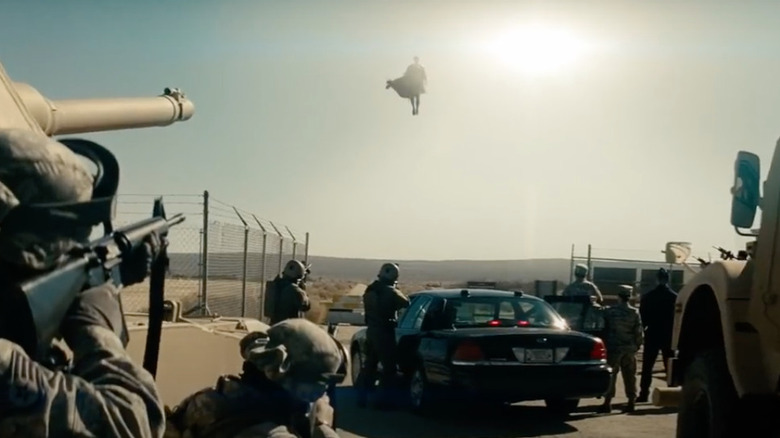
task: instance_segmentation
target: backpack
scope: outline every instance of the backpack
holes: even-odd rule
[[[279,299],[281,288],[278,287],[278,283],[281,279],[281,276],[278,276],[272,280],[266,282],[263,306],[263,316],[266,318],[272,319],[276,311],[276,304]]]

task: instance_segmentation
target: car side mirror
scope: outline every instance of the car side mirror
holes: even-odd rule
[[[760,186],[759,182],[760,174],[760,160],[757,155],[746,151],[739,151],[735,163],[735,175],[734,184],[731,190],[732,195],[731,218],[731,224],[737,228],[749,228],[753,225],[757,208],[759,204],[760,196]]]

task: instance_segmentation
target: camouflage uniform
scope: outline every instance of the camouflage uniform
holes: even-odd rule
[[[391,388],[396,381],[397,367],[395,330],[397,322],[397,311],[409,306],[409,299],[395,287],[396,273],[395,277],[391,276],[379,279],[368,286],[363,297],[365,316],[365,322],[367,326],[365,348],[365,362],[355,385],[358,389],[358,403],[363,406],[367,401],[369,393],[373,391],[377,376],[378,364],[382,363],[382,373],[380,384],[386,395],[387,389]],[[380,272],[390,269],[391,264],[385,264]]]
[[[70,372],[54,371],[31,359],[20,346],[8,339],[14,339],[14,327],[0,323],[2,330],[0,342],[0,437],[62,436],[129,437],[161,437],[164,431],[164,413],[152,376],[133,362],[125,350],[126,333],[116,290],[113,286],[105,285],[82,292],[69,311],[61,329],[65,340],[73,353],[73,366]],[[90,228],[48,229],[34,233],[16,232],[12,229],[2,227],[3,219],[18,205],[58,202],[67,203],[88,201],[91,197],[93,180],[76,154],[61,144],[44,136],[24,130],[0,130],[0,279],[7,285],[0,284],[0,290],[32,273],[49,270],[66,251],[88,238]]]
[[[338,436],[330,425],[333,414],[326,394],[327,379],[332,378],[342,365],[345,359],[335,340],[319,327],[304,319],[288,319],[271,327],[267,332],[254,332],[245,336],[240,343],[241,354],[245,358],[241,376],[221,376],[215,387],[202,390],[186,398],[169,414],[165,438],[196,438],[200,437],[229,438],[296,438],[300,437],[329,438]]]
[[[603,410],[607,411],[611,410],[611,400],[615,395],[615,389],[618,372],[622,373],[626,395],[629,401],[628,410],[632,411],[636,397],[636,354],[643,342],[643,332],[641,319],[638,309],[628,304],[630,293],[625,289],[618,293],[622,300],[619,304],[607,307],[604,312],[604,316],[607,336],[605,341],[607,352],[607,363],[613,370],[612,377],[609,389],[605,395]]]
[[[593,283],[584,279],[577,279],[565,288],[562,293],[563,296],[587,296],[596,297],[596,301],[599,303],[603,302],[603,297],[597,286]]]
[[[52,371],[29,358],[19,346],[4,339],[0,339],[0,399],[0,437],[82,436],[109,437],[161,437],[164,431],[164,414],[152,376],[130,359],[118,337],[111,330],[98,326],[86,326],[69,346],[73,350],[75,367],[72,374]]]
[[[310,310],[311,304],[305,291],[300,287],[299,283],[305,274],[305,268],[303,264],[296,260],[290,260],[287,264],[284,270],[283,275],[276,279],[274,288],[276,295],[276,302],[273,314],[270,318],[271,325],[275,324],[284,320],[292,318],[301,318],[306,311]]]

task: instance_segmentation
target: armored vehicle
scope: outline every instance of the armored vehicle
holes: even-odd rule
[[[737,154],[732,195],[731,223],[739,235],[755,238],[738,257],[726,257],[706,264],[679,292],[676,304],[672,345],[675,355],[669,361],[667,380],[668,387],[654,392],[654,403],[660,406],[679,405],[677,437],[778,436],[777,403],[780,384],[780,290],[775,275],[780,275],[777,253],[780,248],[779,207],[777,194],[780,190],[780,140],[776,146],[766,180],[763,184],[763,198],[760,192],[760,161],[757,155],[742,150]],[[751,230],[759,205],[762,211],[760,226],[757,230]]]

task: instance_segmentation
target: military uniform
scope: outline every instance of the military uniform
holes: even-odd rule
[[[565,288],[562,293],[563,296],[587,296],[596,297],[597,302],[601,303],[603,301],[603,297],[600,291],[596,285],[588,280],[583,279],[574,281]]]
[[[275,288],[278,295],[274,314],[271,318],[270,323],[272,325],[287,319],[303,317],[304,313],[311,309],[311,303],[305,291],[293,280],[285,278],[278,278]]]
[[[80,436],[109,437],[161,437],[164,431],[164,413],[152,376],[129,357],[119,339],[112,331],[100,326],[87,326],[81,331],[70,345],[74,353],[75,367],[72,374],[52,371],[29,358],[19,346],[4,339],[0,339],[0,418],[0,437]]]
[[[164,430],[164,412],[152,376],[129,357],[125,350],[127,335],[116,288],[108,284],[82,292],[69,309],[60,330],[73,355],[72,368],[68,372],[50,369],[29,357],[22,348],[10,340],[15,338],[14,327],[0,322],[0,394],[0,437],[68,436],[123,437],[161,437]],[[13,226],[3,226],[3,221],[18,205],[87,202],[92,196],[92,176],[86,171],[77,155],[60,143],[32,131],[0,130],[0,282],[0,292],[31,274],[51,269],[63,254],[88,238],[91,227],[51,228],[34,232],[16,232]],[[130,266],[123,260],[122,271],[137,273],[127,276],[141,282],[147,273],[149,258],[144,258],[138,266]],[[157,250],[144,247],[150,257]]]
[[[609,412],[611,408],[611,401],[615,394],[615,389],[618,371],[622,374],[624,383],[626,396],[629,402],[627,410],[633,411],[636,398],[636,354],[643,342],[643,334],[641,318],[638,309],[628,304],[630,293],[624,290],[619,293],[622,299],[620,303],[613,306],[608,306],[604,311],[606,337],[607,361],[613,371],[609,389],[605,395],[605,401],[601,411]]]
[[[221,376],[214,387],[205,389],[189,396],[169,414],[165,438],[197,438],[202,437],[223,438],[297,438],[301,437],[324,438],[338,437],[331,425],[333,414],[326,394],[327,380],[337,372],[345,359],[335,340],[315,324],[303,319],[289,319],[271,327],[267,332],[253,332],[241,339],[240,350],[245,360],[241,376]]]
[[[274,280],[274,291],[276,298],[273,313],[270,317],[270,323],[272,325],[287,319],[303,317],[304,312],[310,310],[311,304],[305,291],[299,284],[305,274],[306,268],[302,263],[296,260],[290,260],[285,267],[283,275]]]
[[[639,401],[643,402],[647,401],[652,378],[653,368],[660,351],[663,359],[663,367],[666,372],[668,359],[672,356],[671,343],[673,330],[675,307],[677,295],[667,284],[668,275],[663,268],[659,272],[659,276],[662,281],[657,287],[642,295],[639,309],[645,331],[645,340],[640,388]]]
[[[562,292],[562,296],[586,296],[595,297],[598,304],[603,303],[603,297],[600,291],[596,285],[586,279],[588,269],[587,265],[579,264],[575,268],[574,274],[576,278],[575,281],[568,285]]]
[[[355,385],[358,389],[358,403],[362,405],[366,403],[369,393],[373,391],[377,376],[378,364],[382,363],[382,375],[380,379],[380,386],[383,390],[383,396],[387,396],[387,390],[393,387],[396,380],[397,368],[397,361],[395,331],[398,310],[409,306],[409,299],[395,287],[395,280],[397,276],[397,265],[385,264],[380,272],[380,278],[367,287],[363,297],[366,324],[365,361],[358,380]],[[384,271],[394,271],[394,274],[388,274]]]

